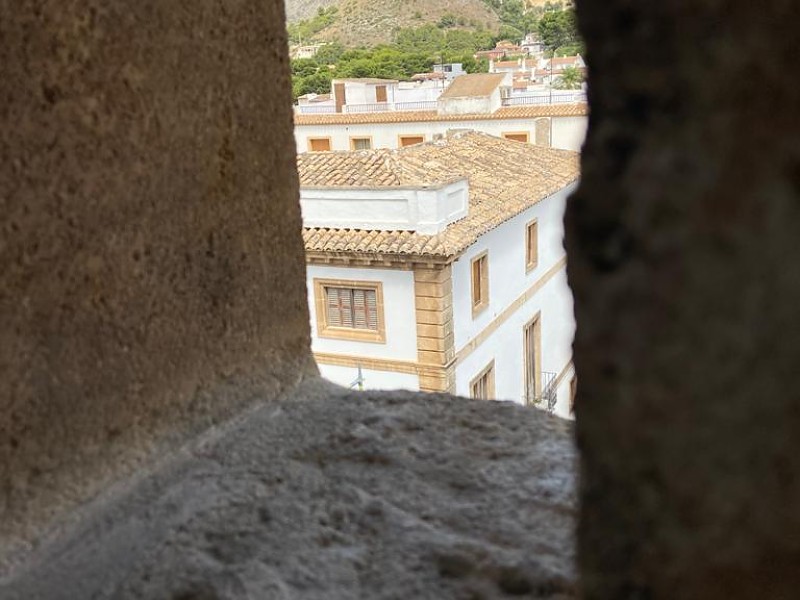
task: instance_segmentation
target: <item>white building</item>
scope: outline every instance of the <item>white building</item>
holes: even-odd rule
[[[447,82],[449,82],[458,77],[466,74],[462,63],[446,63],[442,64],[433,64],[433,72],[443,74]]]
[[[325,100],[318,100],[313,104],[307,100],[310,95],[300,96],[294,111],[299,115],[315,114],[392,112],[398,110],[417,110],[435,108],[437,99],[446,88],[448,81],[444,74],[438,73],[418,74],[412,81],[401,81],[372,78],[334,79],[331,84],[331,93],[321,96]]]
[[[313,44],[309,45],[295,45],[290,47],[290,55],[292,59],[309,59],[313,58],[324,44]]]
[[[323,375],[338,383],[376,389],[447,391],[462,395],[534,404],[569,417],[574,378],[570,349],[575,325],[566,277],[562,219],[567,197],[577,183],[579,169],[577,153],[522,144],[476,132],[464,132],[431,142],[397,150],[309,153],[298,156],[313,350]]]
[[[583,92],[564,91],[525,95],[512,93],[510,74],[471,74],[458,77],[435,100],[401,103],[389,100],[399,93],[400,85],[385,91],[387,102],[355,105],[358,110],[349,110],[347,104],[336,105],[332,99],[322,111],[318,108],[320,104],[299,106],[295,114],[295,135],[298,152],[338,151],[402,147],[436,139],[454,130],[472,130],[485,132],[491,135],[548,147],[578,151],[582,146],[588,122],[588,109]],[[366,97],[345,91],[346,98],[361,101]],[[385,86],[374,79],[364,87]],[[340,82],[343,90],[346,82]]]

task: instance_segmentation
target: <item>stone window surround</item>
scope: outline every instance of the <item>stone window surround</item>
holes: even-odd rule
[[[317,335],[319,338],[334,339],[385,344],[386,340],[384,309],[383,284],[379,281],[369,281],[313,278],[313,282],[315,306]],[[353,288],[374,290],[376,294],[377,318],[377,330],[328,326],[325,292],[325,287]]]
[[[307,148],[308,152],[321,152],[332,151],[332,136],[312,136],[307,138]],[[315,141],[327,141],[328,146],[328,150],[314,150],[312,146]]]
[[[526,224],[525,231],[526,265],[526,273],[528,273],[536,268],[538,264],[538,219],[533,219]]]
[[[485,250],[471,259],[470,265],[472,316],[474,318],[489,306],[489,269],[488,250]],[[476,263],[480,262],[478,266],[480,279],[477,296],[475,283]]]
[[[359,149],[355,147],[356,142],[362,140],[366,140],[370,143],[368,149],[374,149],[373,136],[369,135],[359,135],[357,136],[349,136],[349,146],[351,151],[358,151]]]
[[[506,132],[502,132],[501,136],[505,139],[527,143],[531,142],[530,141],[530,131],[510,131]],[[516,138],[524,136],[524,140],[518,139]]]
[[[469,386],[471,398],[490,400],[495,400],[495,361],[493,358],[470,382]],[[486,398],[478,398],[475,394],[475,386],[485,378]]]

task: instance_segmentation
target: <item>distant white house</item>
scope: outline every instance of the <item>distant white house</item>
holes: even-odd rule
[[[295,45],[290,47],[290,55],[292,59],[309,59],[313,58],[324,44],[313,44],[309,45]]]
[[[299,154],[298,158],[313,352],[323,375],[340,384],[359,388],[443,391],[479,398],[503,399],[536,406],[569,417],[575,384],[570,348],[575,328],[571,295],[566,279],[562,220],[567,196],[576,186],[579,170],[577,153],[519,143],[475,132],[464,132],[403,149]]]
[[[545,50],[543,42],[541,41],[536,33],[528,33],[520,44],[520,46],[525,54],[538,58],[543,55]]]
[[[443,74],[447,82],[451,82],[455,78],[466,74],[462,63],[446,63],[442,64],[437,64],[433,65],[433,72]]]
[[[583,91],[560,91],[530,92],[527,83],[518,90],[511,73],[460,75],[443,90],[435,80],[417,84],[384,80],[334,80],[332,94],[323,102],[301,101],[295,111],[295,136],[298,152],[308,152],[382,148],[397,148],[432,140],[454,130],[473,130],[533,144],[577,151],[582,147],[588,120],[588,109]]]

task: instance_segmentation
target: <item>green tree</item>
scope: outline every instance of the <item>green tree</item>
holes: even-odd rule
[[[326,71],[319,71],[319,72],[305,77],[293,76],[293,94],[295,98],[310,93],[322,94],[331,92],[331,82],[332,76],[330,72]]]
[[[376,77],[376,71],[375,63],[368,58],[357,58],[343,63],[337,66],[337,77],[357,78]]]
[[[319,48],[314,58],[317,63],[321,65],[326,65],[335,64],[345,52],[345,47],[340,43],[335,41],[326,44]]]
[[[551,12],[546,12],[539,22],[537,28],[540,39],[546,48],[551,52],[560,47],[568,45],[575,45],[579,43],[574,10],[570,9],[565,11]]]
[[[577,67],[565,67],[562,72],[559,78],[554,82],[553,87],[558,89],[573,90],[580,89],[584,79],[582,72]]]
[[[291,61],[291,74],[303,77],[315,74],[319,69],[319,65],[315,59],[311,59],[300,58]]]

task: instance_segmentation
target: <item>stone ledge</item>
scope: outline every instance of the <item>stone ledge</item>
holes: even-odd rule
[[[568,598],[574,595],[575,460],[572,424],[517,405],[406,393],[351,393],[316,379],[303,384],[294,400],[262,405],[224,427],[215,429],[136,482],[123,483],[85,507],[80,523],[61,533],[0,584],[0,596],[9,600],[37,598],[281,599],[410,598],[418,599],[531,597]]]

